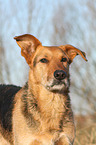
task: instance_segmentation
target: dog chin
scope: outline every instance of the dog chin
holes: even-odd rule
[[[46,86],[46,89],[52,92],[58,92],[58,93],[62,92],[66,92],[68,89],[68,85],[65,83],[60,83],[62,84],[58,84],[50,85]]]

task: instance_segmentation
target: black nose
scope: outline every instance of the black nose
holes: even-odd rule
[[[67,73],[65,71],[61,70],[56,70],[54,73],[54,77],[58,80],[62,80],[66,78],[67,77]]]
[[[66,78],[67,77],[67,73],[65,71],[61,70],[56,70],[54,73],[54,77],[58,80],[62,80]]]

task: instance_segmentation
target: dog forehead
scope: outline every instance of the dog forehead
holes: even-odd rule
[[[44,54],[52,56],[54,55],[56,56],[60,55],[64,55],[65,54],[63,50],[57,46],[44,46],[38,49],[38,53],[44,55],[42,54],[46,55]]]

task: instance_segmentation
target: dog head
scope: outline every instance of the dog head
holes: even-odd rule
[[[69,87],[69,66],[72,62],[76,55],[80,55],[85,61],[87,61],[86,56],[84,52],[78,49],[71,45],[53,46],[42,46],[41,42],[38,39],[31,35],[27,34],[19,36],[18,36],[14,38],[19,46],[21,47],[21,55],[25,57],[26,61],[28,64],[30,68],[31,75],[31,80],[34,79],[37,84],[41,85],[47,89],[47,90],[57,92],[55,91],[62,92],[62,91],[64,92],[68,91]]]

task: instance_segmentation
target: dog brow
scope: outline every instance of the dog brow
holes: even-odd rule
[[[34,59],[33,63],[33,67],[37,66],[36,65],[37,59],[38,56],[37,55]]]
[[[36,57],[33,62],[33,67],[37,66],[36,65],[36,59],[37,61]]]

